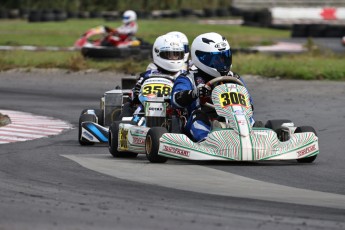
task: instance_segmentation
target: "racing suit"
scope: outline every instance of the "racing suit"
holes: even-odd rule
[[[200,105],[200,100],[198,96],[196,96],[194,92],[199,88],[197,87],[215,78],[197,69],[193,70],[195,71],[191,71],[187,74],[181,74],[175,81],[172,91],[172,97],[171,102],[173,107],[177,109],[182,109],[186,110],[187,114],[187,120],[183,130],[187,136],[196,142],[203,141],[207,136],[211,129],[211,125],[210,118],[216,118],[215,110]],[[242,78],[238,75],[230,71],[227,76],[233,76],[241,80],[245,84]],[[251,117],[251,123],[254,124],[254,119]],[[252,99],[250,96],[250,101],[253,106]]]
[[[138,116],[135,115],[142,111],[143,107],[139,99],[139,95],[141,88],[141,87],[145,80],[149,79],[151,76],[160,74],[163,75],[167,75],[171,76],[175,78],[181,74],[186,72],[183,70],[179,71],[176,73],[169,72],[162,69],[155,65],[158,68],[154,69],[150,69],[140,74],[136,84],[132,90],[132,95],[131,102],[125,103],[123,107],[122,117],[132,117],[133,115],[133,121],[137,122]]]

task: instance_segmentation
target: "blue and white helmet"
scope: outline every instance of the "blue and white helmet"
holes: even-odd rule
[[[179,39],[180,39],[184,46],[184,51],[185,53],[184,58],[184,62],[187,62],[188,61],[190,52],[189,47],[189,42],[187,37],[184,33],[177,31],[173,31],[166,34],[169,35],[175,36]]]
[[[232,64],[232,54],[229,43],[224,37],[217,33],[212,32],[208,33],[202,34],[195,38],[191,46],[191,57],[193,64],[204,72],[214,77],[224,76],[228,74],[231,68]]]
[[[174,36],[168,35],[162,35],[157,38],[154,43],[152,51],[153,59],[154,64],[167,71],[172,72],[177,72],[184,68],[184,48],[182,43],[179,39]]]

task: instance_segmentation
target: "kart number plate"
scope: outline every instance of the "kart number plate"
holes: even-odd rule
[[[142,95],[146,96],[154,94],[157,95],[162,95],[167,96],[171,94],[172,87],[168,85],[164,84],[148,84],[144,86],[142,90]]]
[[[227,92],[219,95],[220,106],[225,107],[234,105],[245,106],[245,107],[248,105],[247,100],[248,102],[248,98],[246,98],[244,94],[236,92]]]

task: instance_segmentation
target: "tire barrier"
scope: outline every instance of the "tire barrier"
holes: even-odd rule
[[[64,21],[66,20],[68,15],[67,14],[66,12],[58,10],[45,10],[41,11],[37,10],[33,10],[29,12],[28,17],[28,22],[43,22],[60,21]]]
[[[345,35],[345,25],[341,25],[321,24],[295,24],[292,26],[291,37],[341,37]]]
[[[270,27],[272,24],[272,16],[271,12],[267,9],[263,9],[261,10],[256,10],[244,11],[242,12],[243,18],[243,25],[249,26],[262,27]]]
[[[59,21],[63,21],[67,19],[76,18],[82,19],[91,18],[102,18],[108,21],[113,21],[121,19],[122,12],[118,11],[82,11],[76,12],[52,9],[46,9],[38,10],[30,9],[32,10],[12,9],[11,10],[5,9],[0,9],[0,19],[10,19],[23,18],[28,20],[28,22],[38,22]],[[215,8],[195,9],[185,8],[178,10],[158,10],[150,11],[140,10],[136,11],[139,19],[158,18],[167,18],[190,17],[200,17],[204,18],[217,17],[227,17],[232,15],[237,16],[243,16],[243,11],[236,8],[230,7],[228,8]]]
[[[135,47],[127,48],[105,47],[83,47],[81,50],[82,55],[87,58],[98,59],[120,59],[131,58],[139,60],[147,59],[151,58],[151,48],[147,48]]]

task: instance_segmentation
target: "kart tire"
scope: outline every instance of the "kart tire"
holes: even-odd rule
[[[280,129],[282,124],[285,123],[290,123],[293,121],[286,119],[277,119],[275,120],[268,120],[265,125],[265,127],[273,130],[276,132],[279,128]]]
[[[294,133],[300,133],[309,132],[313,132],[317,137],[317,134],[314,128],[310,126],[299,126],[301,127],[297,127]],[[317,155],[314,155],[309,157],[297,159],[297,162],[302,163],[311,163],[316,159]]]
[[[81,52],[84,57],[91,58],[100,58],[98,59],[107,58],[122,58],[120,49],[115,47],[82,47]]]
[[[119,151],[117,150],[118,144],[118,143],[119,123],[133,124],[133,122],[129,121],[114,121],[109,128],[108,148],[109,150],[109,151],[114,158],[133,158],[137,157],[138,154],[136,153]]]
[[[119,121],[123,118],[121,116],[122,110],[119,106],[119,108],[116,108],[112,110],[111,115],[111,123],[116,122],[114,121]]]
[[[80,118],[79,119],[79,123],[78,140],[80,145],[85,146],[90,145],[94,145],[94,143],[92,142],[90,142],[86,140],[81,140],[82,132],[82,128],[81,126],[82,122],[88,121],[95,122],[96,122],[96,119],[94,115],[90,114],[81,114]]]
[[[95,113],[97,117],[98,123],[98,124],[103,126],[104,124],[104,114],[102,109],[83,109],[80,115],[85,114],[87,114],[85,113],[89,110],[94,110]]]
[[[168,133],[167,129],[163,127],[152,127],[148,132],[146,137],[145,146],[146,156],[148,160],[152,163],[165,163],[167,160],[167,158],[162,156],[158,155],[160,140],[159,140],[164,133]]]

